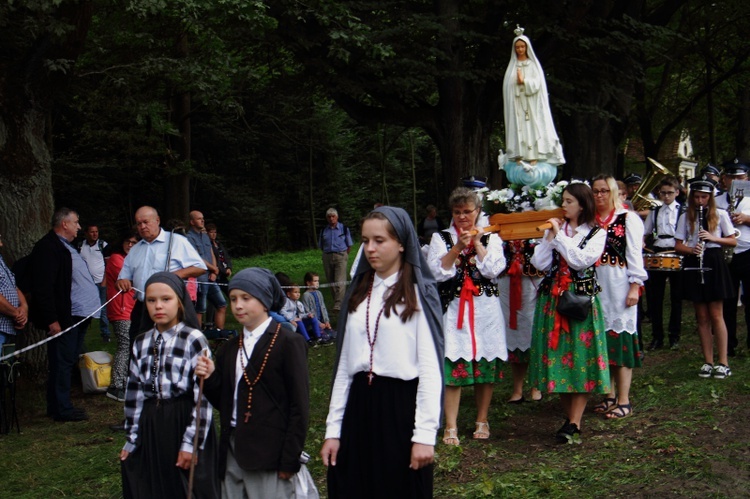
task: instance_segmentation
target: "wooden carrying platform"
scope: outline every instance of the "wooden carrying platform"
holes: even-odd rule
[[[496,214],[489,217],[490,225],[482,229],[483,233],[492,232],[498,232],[503,241],[513,240],[539,238],[543,236],[544,232],[536,229],[550,218],[564,218],[564,211],[560,208],[552,210],[532,211],[508,214]]]

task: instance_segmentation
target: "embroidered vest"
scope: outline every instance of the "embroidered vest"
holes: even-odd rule
[[[607,237],[604,251],[600,259],[600,265],[608,265],[622,267],[627,267],[626,256],[626,230],[625,223],[627,212],[617,216],[613,223],[608,226],[607,231]]]
[[[571,275],[575,288],[576,295],[583,295],[592,296],[600,292],[601,288],[596,279],[595,270],[595,264],[585,269],[577,271],[570,269]],[[539,293],[549,295],[553,282],[557,276],[560,265],[560,258],[558,250],[553,250],[552,260],[552,264],[539,287]],[[595,225],[577,247],[584,248],[588,241],[597,233],[600,228]]]
[[[526,240],[521,240],[503,241],[503,249],[507,263],[506,267],[499,277],[502,277],[506,275],[513,261],[517,256],[520,250],[520,255],[522,267],[522,275],[529,277],[544,277],[545,273],[537,269],[530,263],[534,252],[534,248],[539,244],[535,239],[528,239]]]
[[[443,307],[443,313],[447,310],[450,301],[460,296],[465,274],[468,274],[478,289],[479,295],[495,296],[499,296],[497,286],[489,279],[485,278],[477,268],[476,263],[476,251],[473,247],[469,253],[461,252],[456,262],[457,271],[455,276],[447,281],[438,284],[438,289]],[[438,232],[446,245],[449,252],[453,246],[452,238],[448,232],[441,231]],[[487,246],[490,234],[485,234],[480,240],[485,247]]]

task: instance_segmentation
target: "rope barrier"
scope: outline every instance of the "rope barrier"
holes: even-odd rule
[[[87,320],[92,318],[118,296],[124,291],[118,291],[117,294],[110,299],[91,314],[80,321],[57,334],[48,337],[36,343],[15,351],[7,355],[0,357],[0,362],[1,362],[36,348],[52,340],[57,338],[75,328]],[[132,290],[139,291],[135,288],[131,288]]]
[[[328,287],[347,285],[351,283],[351,281],[341,281],[343,282],[329,283],[325,283],[321,284],[317,287],[311,286],[305,286],[301,285],[297,286],[281,286],[282,289],[290,289],[294,288],[305,289],[311,289],[330,288]],[[228,283],[204,282],[199,282],[200,285],[206,284],[220,286],[228,286]],[[186,279],[184,282],[188,282]]]
[[[124,291],[118,291],[115,295],[91,314],[80,321],[57,334],[46,338],[36,343],[15,351],[0,358],[0,362],[4,361],[13,357],[34,349],[66,333],[75,328],[87,320],[92,318],[118,296]],[[328,288],[335,286],[348,285],[352,281],[343,281],[341,282],[320,284],[317,288],[313,286],[280,286],[284,289],[293,289],[291,288],[308,289]],[[204,282],[198,284],[209,284],[219,286],[227,286],[227,283]],[[142,292],[134,287],[130,289],[134,291]]]

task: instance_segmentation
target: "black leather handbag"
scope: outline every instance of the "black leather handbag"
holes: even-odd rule
[[[592,307],[592,296],[586,295],[579,295],[570,291],[566,291],[558,298],[557,309],[558,313],[567,317],[572,320],[579,321],[585,320],[588,316]]]

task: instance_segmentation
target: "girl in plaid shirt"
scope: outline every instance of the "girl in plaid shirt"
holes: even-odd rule
[[[193,452],[198,452],[192,445],[197,430],[200,454],[195,470],[194,497],[214,498],[219,496],[219,486],[216,456],[216,442],[212,421],[212,407],[205,398],[198,399],[199,387],[195,380],[194,370],[199,358],[208,348],[206,339],[197,328],[197,316],[183,281],[174,273],[160,272],[153,275],[146,283],[145,302],[147,311],[155,327],[139,336],[134,341],[126,390],[125,414],[126,442],[120,454],[122,465],[123,494],[125,498],[140,497],[182,498],[187,495],[188,475]],[[195,414],[198,405],[200,414]]]

